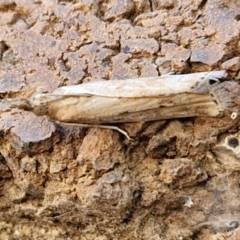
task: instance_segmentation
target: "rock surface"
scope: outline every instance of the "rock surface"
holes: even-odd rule
[[[240,204],[239,173],[240,140],[238,119],[233,121],[230,117],[218,118],[199,118],[159,121],[149,123],[121,124],[122,128],[129,132],[135,141],[130,142],[116,131],[105,129],[83,129],[79,127],[62,126],[50,122],[47,116],[38,117],[30,112],[6,109],[2,104],[1,108],[0,130],[0,239],[105,240],[115,239],[172,240],[196,240],[239,239]],[[97,1],[91,0],[72,1],[42,0],[0,0],[0,98],[26,98],[36,91],[52,91],[60,86],[77,84],[102,79],[121,79],[154,76],[171,72],[180,73],[189,73],[222,69],[227,70],[230,78],[239,80],[240,62],[239,58],[240,48],[239,40],[240,30],[239,1],[195,0],[182,1],[164,0],[122,0]]]

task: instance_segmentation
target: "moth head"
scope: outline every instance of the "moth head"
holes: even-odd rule
[[[29,100],[34,113],[37,115],[41,116],[42,115],[46,115],[48,111],[47,106],[48,99],[47,94],[41,93],[34,93]]]

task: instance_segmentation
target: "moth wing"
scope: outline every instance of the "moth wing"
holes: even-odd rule
[[[126,97],[124,98],[133,97],[148,97],[167,96],[182,93],[191,93],[204,94],[209,92],[210,80],[217,82],[222,78],[226,76],[226,71],[213,71],[211,72],[206,72],[181,75],[166,75],[158,77],[139,78],[135,79],[117,80],[100,81],[85,83],[78,85],[60,87],[51,94],[55,95],[68,96],[70,95],[74,96],[93,96],[116,97]]]

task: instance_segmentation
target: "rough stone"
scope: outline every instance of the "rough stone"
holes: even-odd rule
[[[207,175],[205,171],[195,164],[192,160],[188,159],[178,159],[170,160],[172,159],[167,159],[165,160],[164,160],[161,168],[161,172],[159,176],[160,180],[164,182],[166,184],[168,184],[174,187],[178,186],[183,187],[191,186],[206,180],[208,176]]]
[[[199,47],[192,49],[192,53],[191,55],[190,62],[198,62],[206,64],[212,66],[216,65],[223,57],[225,52],[224,50],[225,46],[221,44],[212,44],[208,45],[203,48],[199,49]]]
[[[239,71],[240,69],[240,57],[236,57],[231,59],[230,59],[226,61],[221,65],[222,69],[234,71]]]
[[[90,81],[133,78],[163,75],[170,72],[186,73],[225,69],[229,72],[228,79],[239,80],[239,1],[205,1],[197,0],[177,1],[113,0],[105,1],[83,0],[79,1],[17,0],[0,0],[0,58],[1,62],[0,79],[0,211],[0,239],[105,240],[110,239],[163,239],[172,240],[181,239],[188,240],[239,239],[240,204],[239,199],[239,119],[231,120],[231,114],[227,112],[221,118],[196,118],[125,124],[117,125],[132,135],[133,141],[127,140],[117,132],[107,129],[68,127],[51,123],[47,117],[37,117],[31,113],[9,109],[4,98],[28,98],[37,90],[50,92],[61,86],[79,84]]]
[[[124,53],[139,54],[147,54],[152,55],[156,53],[158,51],[159,47],[159,46],[156,40],[154,39],[128,39],[130,40],[125,40],[121,41],[121,48]]]
[[[21,90],[25,85],[24,80],[24,78],[19,76],[19,75],[8,73],[3,75],[0,78],[0,93],[4,93],[17,92]]]
[[[81,146],[79,150],[79,154],[77,160],[81,167],[81,171],[86,170],[84,171],[89,171],[90,168],[97,172],[99,171],[103,172],[108,171],[114,167],[114,165],[119,164],[124,158],[124,152],[122,147],[119,141],[119,137],[117,133],[111,130],[91,129],[87,136],[85,137]],[[86,172],[81,173],[86,175]]]

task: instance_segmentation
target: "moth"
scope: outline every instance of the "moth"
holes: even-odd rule
[[[51,120],[60,124],[71,125],[75,125],[83,127],[97,127],[115,129],[122,133],[129,139],[128,133],[113,124],[146,121],[152,121],[164,119],[182,118],[199,116],[214,117],[221,117],[226,110],[233,119],[237,117],[240,101],[240,87],[236,82],[230,81],[225,81],[221,82],[227,75],[225,71],[213,71],[207,72],[177,75],[167,75],[156,77],[151,77],[120,80],[104,80],[92,82],[71,86],[66,86],[60,87],[51,93],[35,93],[28,99],[5,99],[11,108],[19,108],[34,112],[37,115],[48,115]]]

